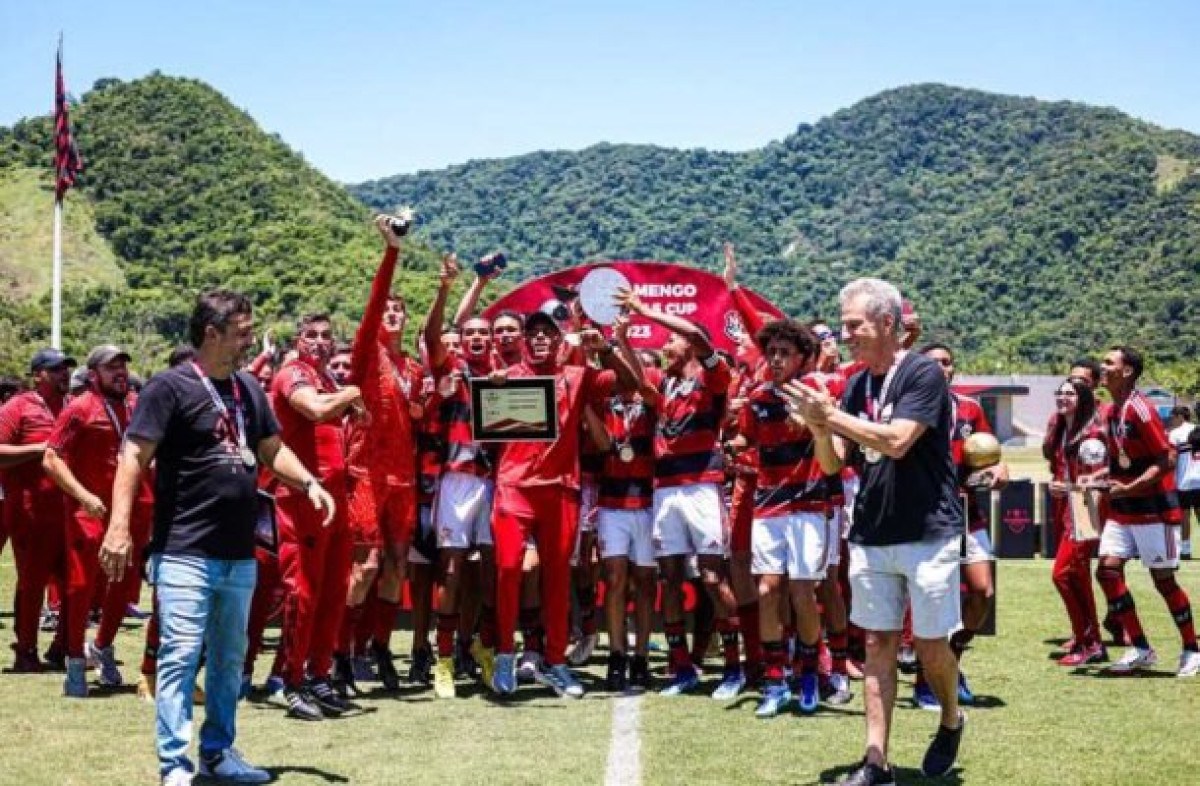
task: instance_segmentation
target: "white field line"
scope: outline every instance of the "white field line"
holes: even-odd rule
[[[639,720],[642,695],[619,696],[613,703],[612,729],[606,767],[605,786],[640,786],[641,778]]]

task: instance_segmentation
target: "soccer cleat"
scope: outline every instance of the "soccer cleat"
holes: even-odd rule
[[[270,675],[265,682],[263,687],[268,696],[276,696],[284,693],[286,687],[283,678],[277,675]]]
[[[486,685],[491,686],[495,668],[495,654],[493,649],[484,646],[481,641],[477,639],[472,641],[470,651],[472,656],[479,667],[479,676],[482,682]]]
[[[494,668],[490,684],[494,692],[500,695],[506,695],[516,693],[515,655],[508,653],[495,654],[494,663]]]
[[[689,692],[698,686],[700,680],[699,675],[694,667],[685,667],[677,670],[668,685],[660,691],[660,695],[665,696],[677,696]]]
[[[316,702],[301,689],[286,687],[283,692],[284,699],[288,708],[287,713],[289,717],[307,721],[320,721],[324,719],[324,714]]]
[[[638,655],[634,654],[630,659],[629,664],[629,673],[628,686],[646,691],[651,690],[651,678],[649,665],[646,656]]]
[[[574,674],[566,664],[555,664],[541,672],[540,682],[552,688],[558,696],[575,699],[583,698],[585,690]]]
[[[834,706],[847,704],[853,697],[853,693],[850,689],[850,684],[849,679],[845,674],[834,673],[829,676],[830,693],[826,699],[827,703]]]
[[[88,698],[89,690],[86,675],[86,660],[82,658],[68,658],[66,664],[66,676],[63,686],[63,695],[71,698]]]
[[[335,654],[333,658],[333,682],[335,686],[344,697],[355,697],[360,696],[361,692],[356,682],[351,657],[344,654]]]
[[[366,655],[354,655],[351,660],[352,672],[355,682],[370,681],[375,681],[377,678],[376,674],[371,665],[371,658]]]
[[[517,667],[517,677],[520,682],[538,682],[541,678],[541,673],[544,666],[544,660],[542,655],[536,651],[528,650],[524,650],[521,655]]]
[[[928,683],[921,682],[914,685],[913,702],[915,706],[919,709],[930,711],[940,711],[941,707],[940,703]]]
[[[568,663],[575,667],[580,667],[585,665],[590,659],[598,642],[598,634],[593,633],[581,636],[569,650],[566,656]]]
[[[970,688],[965,673],[959,670],[957,690],[959,703],[965,705],[970,705],[974,704],[975,698],[973,693]]]
[[[755,711],[755,716],[759,718],[773,718],[785,709],[792,699],[792,694],[786,682],[782,680],[772,681],[765,687],[759,704]]]
[[[419,646],[412,651],[410,667],[405,681],[411,685],[429,685],[432,681],[432,673],[434,662],[434,658],[431,648],[427,645]]]
[[[1105,662],[1109,660],[1109,656],[1106,648],[1102,643],[1097,642],[1085,649],[1086,658],[1085,663],[1090,664],[1097,664]]]
[[[140,674],[137,686],[137,697],[142,700],[153,703],[155,701],[156,687],[156,674]]]
[[[327,677],[308,680],[307,689],[308,696],[317,704],[324,715],[336,717],[351,711],[360,710],[359,706],[345,699],[334,687],[329,679]]]
[[[889,768],[880,767],[864,760],[859,768],[837,782],[841,786],[895,786],[896,782],[893,771]]]
[[[400,679],[394,663],[394,657],[391,651],[386,647],[372,643],[370,650],[372,658],[375,662],[378,678],[385,690],[392,691],[398,690],[400,686]]]
[[[1184,650],[1180,655],[1177,673],[1177,677],[1182,678],[1186,678],[1193,677],[1200,673],[1200,652],[1193,650]]]
[[[1135,647],[1129,647],[1120,659],[1107,668],[1107,672],[1117,675],[1128,675],[1140,670],[1147,669],[1155,665],[1158,660],[1154,649],[1142,649]]]
[[[470,651],[470,647],[465,648],[458,644],[455,648],[453,656],[453,673],[456,680],[461,679],[473,681],[478,678],[480,670],[479,666]]]
[[[98,647],[92,642],[88,642],[85,647],[87,658],[95,662],[100,672],[98,683],[103,686],[116,687],[123,685],[123,677],[117,665],[114,645],[103,648]]]
[[[451,658],[441,658],[436,662],[433,672],[433,688],[435,697],[441,699],[453,699],[456,695],[454,665]]]
[[[820,701],[819,680],[816,672],[802,673],[799,679],[799,709],[802,714],[812,714],[818,709]]]
[[[966,720],[965,714],[959,710],[958,718],[959,722],[957,728],[953,729],[940,725],[925,755],[922,765],[922,773],[927,777],[939,777],[948,773],[954,765],[958,752]]]
[[[65,671],[67,658],[65,650],[56,640],[48,648],[43,655],[42,659],[46,669],[52,671]]]
[[[161,777],[160,786],[192,786],[194,777],[193,773],[189,770],[183,767],[176,767]]]
[[[266,783],[272,780],[271,774],[267,771],[249,764],[237,750],[231,747],[213,754],[202,753],[200,759],[200,775],[233,783]]]
[[[36,650],[32,649],[25,650],[19,649],[15,643],[11,646],[15,654],[14,664],[12,668],[12,673],[40,673],[44,671],[43,665],[38,657]]]
[[[725,670],[721,681],[712,694],[713,700],[724,701],[736,698],[745,687],[745,677],[740,667],[733,667]]]
[[[613,693],[624,693],[629,685],[627,675],[629,660],[624,652],[610,652],[607,662],[607,671],[605,683],[607,691]]]

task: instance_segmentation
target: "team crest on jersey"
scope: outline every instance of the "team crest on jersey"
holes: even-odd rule
[[[745,326],[740,316],[736,310],[729,310],[725,313],[724,326],[724,331],[727,337],[738,344],[746,334]]]

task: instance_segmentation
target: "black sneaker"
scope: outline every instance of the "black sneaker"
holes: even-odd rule
[[[431,648],[427,644],[412,651],[410,668],[407,677],[407,683],[414,685],[430,685],[432,681],[432,672],[434,660]]]
[[[868,762],[864,759],[860,767],[838,782],[839,786],[895,786],[896,782],[894,772],[890,768],[884,768]]]
[[[606,690],[613,693],[623,693],[628,687],[627,669],[629,660],[624,652],[611,652],[608,657],[607,665]]]
[[[354,677],[352,661],[350,656],[343,654],[335,654],[333,668],[333,685],[343,697],[348,698],[360,696],[361,694]]]
[[[651,689],[651,676],[648,661],[645,656],[634,654],[629,661],[629,676],[627,684],[631,687],[642,689],[648,691]]]
[[[372,643],[371,648],[371,655],[375,661],[378,677],[384,688],[389,691],[397,691],[400,686],[400,679],[394,664],[394,659],[390,649]]]
[[[42,659],[45,670],[60,672],[65,672],[66,668],[66,650],[56,642],[51,643],[44,653]]]
[[[288,707],[288,715],[294,718],[307,721],[322,721],[325,716],[313,698],[300,688],[284,687],[284,697]]]
[[[456,645],[453,657],[454,675],[456,680],[461,679],[471,681],[478,679],[480,669],[469,649],[470,641],[466,641],[466,647]]]
[[[307,694],[316,702],[323,714],[327,716],[339,716],[349,711],[359,709],[356,705],[343,698],[333,687],[328,677],[308,681]]]
[[[965,715],[960,709],[958,729],[950,729],[939,724],[938,730],[925,755],[922,765],[922,773],[928,777],[939,777],[949,772],[955,763],[966,719]]]

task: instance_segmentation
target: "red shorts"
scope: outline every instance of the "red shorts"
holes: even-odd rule
[[[415,532],[417,519],[416,486],[389,486],[364,477],[352,479],[349,493],[348,516],[353,544],[357,546],[380,547],[389,544],[401,546],[412,543]]]

